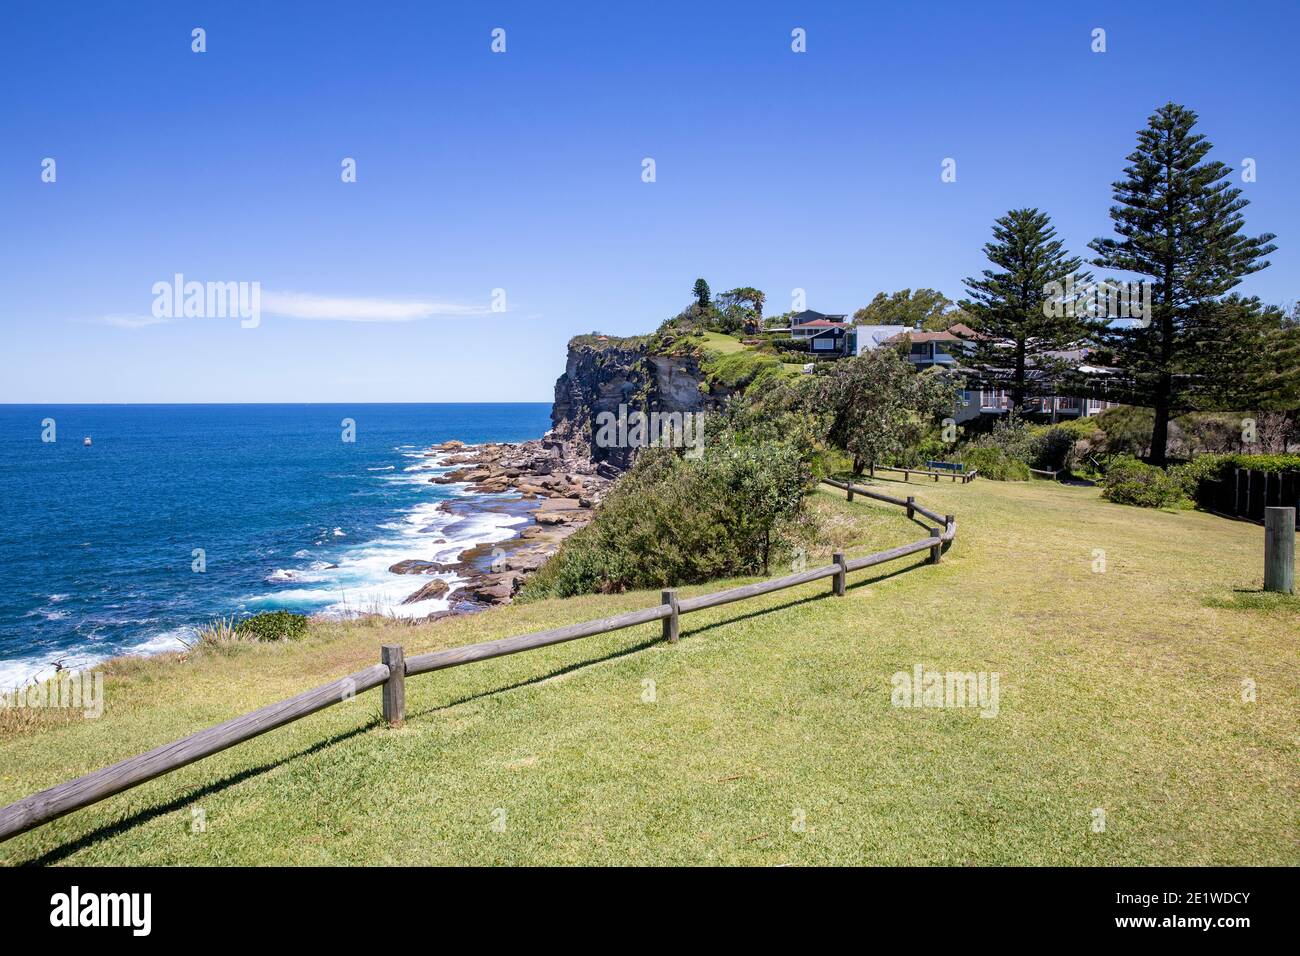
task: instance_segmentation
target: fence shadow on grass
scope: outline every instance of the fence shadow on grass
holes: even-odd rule
[[[85,848],[104,839],[124,834],[158,817],[179,811],[201,799],[217,794],[231,787],[255,778],[297,759],[308,757],[382,725],[382,717],[374,716],[364,724],[320,741],[295,753],[242,770],[188,792],[163,804],[139,810],[130,816],[87,832],[71,842],[47,851],[42,855],[16,865],[25,866],[44,866],[56,864]]]

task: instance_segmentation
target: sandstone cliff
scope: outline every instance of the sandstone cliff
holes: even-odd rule
[[[599,448],[594,441],[597,415],[605,411],[617,416],[621,404],[629,411],[658,412],[697,412],[717,409],[726,398],[726,391],[710,391],[697,357],[691,354],[673,354],[649,350],[644,337],[626,339],[580,336],[569,343],[565,372],[557,379],[552,414],[553,438],[573,449],[573,453],[607,469],[625,470],[631,463],[637,449],[622,447]]]

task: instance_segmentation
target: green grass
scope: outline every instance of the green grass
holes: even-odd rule
[[[374,691],[1,844],[0,861],[87,864],[453,864],[1296,864],[1300,609],[1293,601],[1238,607],[1233,595],[1261,586],[1263,530],[1196,512],[1162,513],[1107,504],[1091,488],[975,481],[969,485],[878,483],[958,517],[958,540],[937,567],[907,560],[852,576],[846,598],[828,598],[829,581],[685,617],[681,643],[667,646],[649,626],[410,679],[406,726],[384,729]],[[0,748],[0,799],[6,802],[376,662],[381,642],[400,641],[410,654],[578,621],[652,604],[658,595],[640,593],[519,605],[416,627],[368,622],[315,626],[303,640],[113,666],[106,682],[107,710],[102,719],[9,725]],[[890,705],[890,676],[919,663],[933,669],[999,672],[1000,716],[982,720],[974,710],[902,709]],[[817,495],[830,530],[809,556],[853,536],[859,553],[910,539],[918,533],[893,507]],[[1093,809],[1106,810],[1106,832],[1092,832]],[[190,832],[195,807],[204,811],[206,832]],[[656,702],[642,702],[647,680],[655,682]],[[1243,701],[1243,680],[1257,689],[1255,702]],[[791,830],[800,810],[807,829]]]
[[[733,336],[713,331],[705,331],[698,340],[702,348],[709,352],[724,355],[747,351],[752,351],[752,347],[744,344]]]

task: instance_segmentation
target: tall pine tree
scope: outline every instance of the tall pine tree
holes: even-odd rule
[[[1084,260],[1067,254],[1047,214],[1033,208],[1012,210],[994,222],[994,239],[983,248],[993,267],[963,281],[970,297],[959,304],[978,336],[970,339],[963,365],[975,372],[985,383],[1008,388],[1014,409],[1020,410],[1028,398],[1048,391],[1054,378],[1070,364],[1052,353],[1077,345],[1083,337],[1086,324],[1076,316],[1072,302],[1063,301],[1065,287],[1082,286],[1091,280],[1090,273],[1079,272]]]
[[[1270,264],[1262,258],[1275,250],[1272,233],[1252,238],[1240,234],[1244,221],[1241,211],[1249,202],[1226,180],[1232,169],[1217,161],[1204,161],[1213,144],[1194,130],[1197,114],[1170,102],[1150,116],[1147,127],[1139,132],[1137,149],[1128,156],[1124,179],[1113,184],[1115,204],[1109,211],[1119,238],[1097,238],[1089,245],[1097,255],[1092,264],[1150,277],[1152,314],[1137,324],[1100,327],[1096,334],[1111,353],[1118,372],[1115,383],[1130,402],[1154,408],[1151,455],[1157,465],[1165,462],[1170,412],[1211,405],[1217,392],[1227,401],[1234,382],[1255,372],[1236,361],[1223,362],[1225,352],[1243,356],[1243,350],[1224,348],[1234,337],[1233,324],[1225,321],[1223,297],[1246,276]]]

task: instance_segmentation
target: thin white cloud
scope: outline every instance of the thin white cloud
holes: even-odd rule
[[[162,324],[167,324],[173,320],[166,318],[162,318],[151,315],[129,314],[109,314],[101,317],[98,322],[112,327],[131,330]]]
[[[466,305],[415,300],[404,300],[380,298],[357,298],[326,296],[308,293],[276,292],[263,290],[261,303],[263,311],[272,314],[307,320],[367,322],[408,322],[436,316],[459,317],[483,315],[491,311],[488,306]]]

